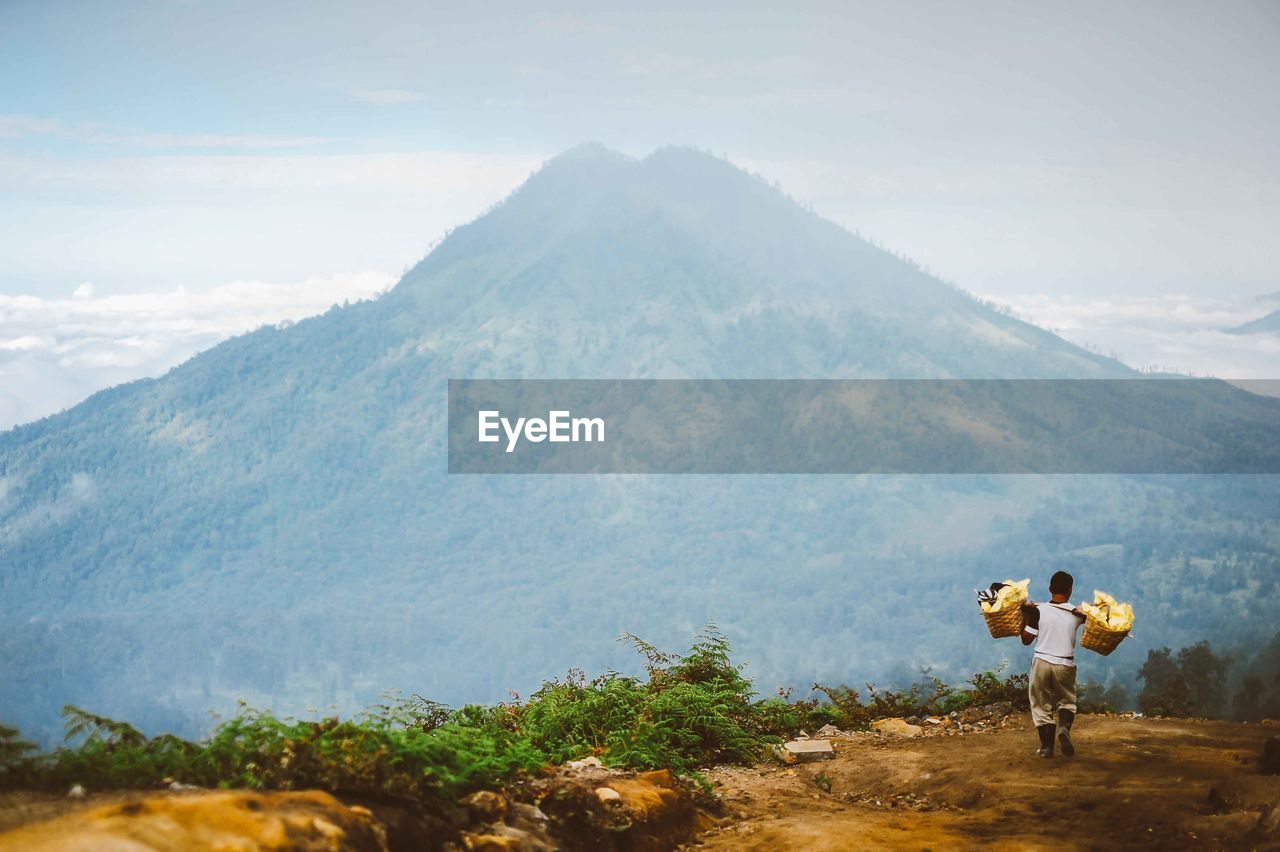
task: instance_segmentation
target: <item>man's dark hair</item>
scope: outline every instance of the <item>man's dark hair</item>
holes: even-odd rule
[[[1049,591],[1053,594],[1070,595],[1072,591],[1074,582],[1072,575],[1063,571],[1058,571],[1051,577],[1049,585]]]

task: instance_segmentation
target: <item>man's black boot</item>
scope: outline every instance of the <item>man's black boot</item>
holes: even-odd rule
[[[1037,753],[1041,758],[1049,758],[1053,757],[1054,751],[1054,738],[1055,726],[1051,724],[1037,726],[1037,732],[1039,736],[1041,746]]]
[[[1066,757],[1074,757],[1075,751],[1070,738],[1070,731],[1074,717],[1074,712],[1065,709],[1058,712],[1058,724],[1057,735],[1062,754]]]

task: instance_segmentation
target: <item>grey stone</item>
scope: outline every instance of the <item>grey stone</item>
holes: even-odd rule
[[[813,739],[809,740],[795,740],[785,743],[783,749],[797,760],[802,762],[829,759],[834,757],[834,750],[830,742],[824,739]]]

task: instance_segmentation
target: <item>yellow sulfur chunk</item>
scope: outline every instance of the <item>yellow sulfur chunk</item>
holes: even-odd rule
[[[1113,596],[1095,589],[1095,598],[1093,604],[1082,604],[1081,609],[1089,619],[1097,625],[1111,631],[1127,631],[1132,628],[1134,617],[1132,606],[1126,603],[1119,603]]]
[[[1028,599],[1028,590],[1030,582],[1030,578],[1017,582],[1010,580],[1004,581],[1005,585],[997,591],[997,595],[994,601],[981,603],[982,611],[988,613],[997,612],[1020,604]]]

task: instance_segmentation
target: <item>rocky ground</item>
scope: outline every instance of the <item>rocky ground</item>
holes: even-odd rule
[[[306,793],[179,791],[58,795],[23,792],[0,795],[0,850],[288,848],[292,849],[653,850],[706,848],[731,850],[976,849],[1280,849],[1280,777],[1258,771],[1265,741],[1280,733],[1280,724],[1250,724],[1090,715],[1078,719],[1076,758],[1039,759],[1029,719],[1004,705],[953,717],[879,721],[872,732],[848,733],[828,729],[791,744],[757,767],[719,767],[706,771],[713,793],[664,772],[633,773],[610,770],[589,759],[558,768],[502,791],[475,793],[453,815],[423,814],[408,803]]]
[[[725,822],[699,838],[705,849],[763,850],[944,849],[1280,849],[1280,776],[1260,775],[1257,764],[1266,739],[1280,732],[1280,725],[1155,719],[1092,715],[1079,718],[1074,738],[1078,751],[1075,759],[1035,757],[1037,741],[1026,713],[993,720],[915,725],[884,723],[898,734],[855,734],[831,739],[835,757],[792,765],[717,768],[709,774],[726,808]]]

